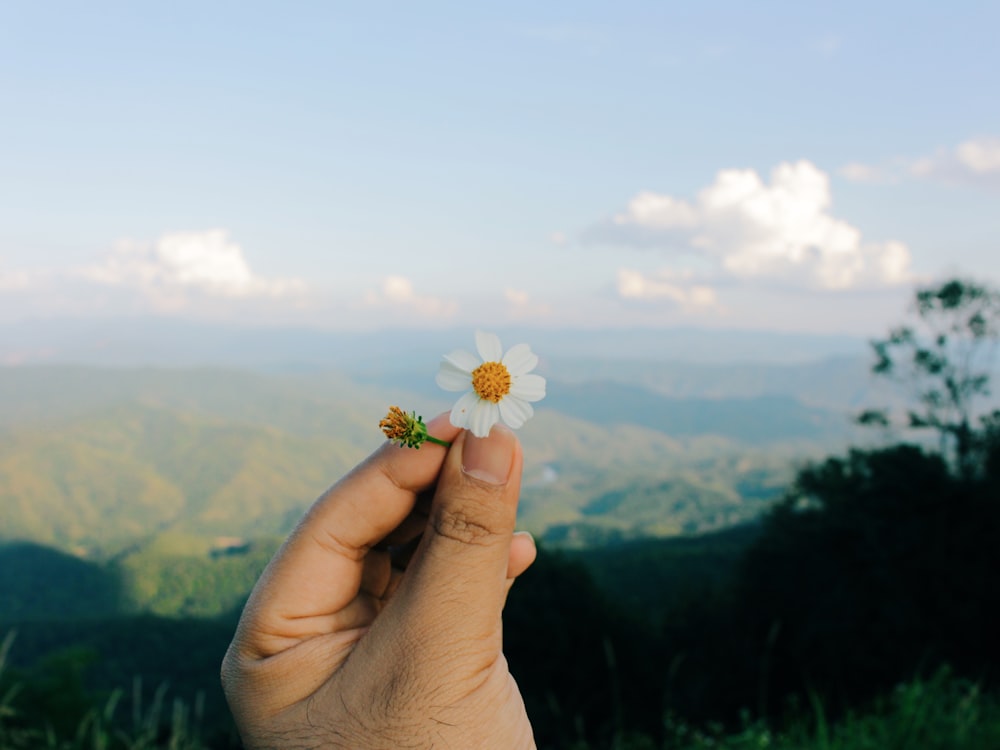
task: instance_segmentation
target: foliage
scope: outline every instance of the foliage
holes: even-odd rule
[[[996,345],[1000,336],[1000,291],[972,281],[951,279],[938,285],[917,289],[914,300],[915,321],[893,329],[886,338],[874,341],[872,345],[876,356],[873,372],[893,379],[911,391],[917,405],[908,412],[909,427],[934,429],[949,447],[957,467],[966,475],[974,469],[976,405],[989,393],[989,385]],[[860,414],[859,421],[865,424],[886,426],[890,422],[884,411],[869,410]]]
[[[45,672],[28,677],[26,682],[14,682],[3,673],[3,664],[0,658],[0,750],[196,750],[237,747],[233,744],[206,744],[199,727],[202,706],[196,703],[193,707],[179,700],[167,704],[163,687],[155,692],[149,704],[144,706],[138,683],[134,688],[131,721],[123,720],[119,709],[123,691],[115,691],[102,703],[82,692],[75,664],[65,673],[57,665],[52,675]],[[73,655],[67,655],[68,661],[73,662]]]
[[[606,545],[559,554],[546,549],[511,592],[505,615],[505,650],[536,728],[540,750],[699,748],[844,748],[915,747],[978,750],[1000,746],[1000,647],[991,628],[1000,602],[992,577],[1000,564],[1000,411],[980,421],[973,403],[988,390],[979,359],[994,332],[985,307],[976,320],[967,283],[918,294],[918,322],[959,321],[936,335],[919,328],[885,339],[885,371],[906,381],[911,365],[923,380],[914,425],[935,428],[949,439],[945,453],[905,444],[835,456],[802,468],[781,502],[761,521],[715,534],[607,545],[614,536],[694,530],[756,516],[790,474],[773,444],[771,459],[713,437],[680,440],[648,425],[597,424],[545,411],[524,434],[528,466],[522,506],[531,522]],[[275,391],[267,377],[240,384],[261,398],[241,400],[229,377],[215,373],[211,400],[194,398],[198,378],[81,416],[76,422],[46,411],[56,429],[30,433],[9,428],[0,451],[0,516],[31,518],[64,552],[24,544],[0,549],[0,620],[19,629],[17,647],[0,671],[0,750],[31,747],[200,750],[235,746],[216,674],[239,607],[278,539],[248,537],[287,526],[328,474],[351,459],[349,449],[334,439],[326,418],[353,420],[349,407]],[[94,545],[106,533],[119,535],[109,557],[88,560],[64,551],[83,538]],[[136,516],[115,512],[129,498],[136,500]],[[69,516],[90,524],[85,535],[67,525]],[[160,686],[149,700],[142,685]]]
[[[540,750],[753,750],[876,750],[917,747],[923,750],[992,750],[1000,745],[1000,697],[982,691],[978,684],[955,677],[948,669],[940,669],[930,678],[903,682],[858,711],[852,711],[839,720],[829,722],[826,708],[815,694],[807,709],[793,716],[783,727],[773,727],[745,715],[740,726],[729,730],[717,723],[697,727],[670,713],[664,716],[662,738],[646,732],[618,727],[601,740],[587,738],[537,739]],[[165,685],[157,689],[147,701],[138,682],[130,691],[116,689],[105,698],[79,693],[72,667],[67,674],[53,662],[33,673],[12,676],[3,664],[13,639],[9,634],[0,647],[0,750],[235,750],[239,745],[235,735],[204,732],[204,706],[198,701],[168,700]],[[53,700],[62,703],[64,713],[52,714]],[[123,698],[131,693],[131,710],[125,712]],[[48,707],[49,714],[37,709],[37,700]],[[72,692],[72,706],[60,693]]]
[[[73,621],[103,619],[133,613],[150,613],[174,617],[218,617],[239,609],[261,572],[280,543],[280,538],[259,538],[251,542],[240,539],[225,540],[230,546],[213,546],[213,539],[193,535],[163,534],[109,562],[88,561],[39,544],[20,542],[0,545],[0,624],[30,621]]]
[[[280,544],[281,539],[264,537],[248,541],[234,538],[232,547],[211,547],[202,538],[177,535],[161,535],[150,544],[116,560],[109,567],[109,571],[123,581],[123,593],[127,602],[126,611],[143,612],[172,617],[217,617],[239,610],[257,579]]]
[[[505,649],[542,742],[553,748],[619,746],[658,747],[676,726],[735,742],[745,711],[782,727],[791,699],[815,694],[831,724],[852,716],[866,700],[940,664],[952,663],[957,678],[978,680],[991,689],[1000,671],[1000,650],[990,630],[989,611],[1000,607],[990,575],[998,566],[997,459],[973,480],[956,477],[938,454],[906,445],[832,458],[802,470],[792,492],[761,525],[693,538],[637,542],[605,549],[556,554],[546,550],[512,590],[505,616]],[[206,718],[225,715],[216,675],[234,621],[111,616],[94,612],[88,618],[24,622],[19,638],[20,672],[43,669],[40,659],[73,643],[80,648],[68,662],[82,665],[86,689],[108,696],[138,675],[146,685],[170,684],[169,700],[193,701],[202,692]],[[176,589],[165,585],[143,604],[177,612],[208,612],[214,587],[220,600],[238,602],[270,549],[266,545],[227,557],[210,558],[196,538],[170,536],[147,548],[143,555],[93,567],[90,573],[165,582],[176,569]],[[128,717],[132,699],[125,693],[117,709]],[[72,586],[53,590],[69,604]],[[995,440],[982,455],[1000,456]]]
[[[1000,596],[992,579],[1000,564],[1000,551],[995,543],[1000,527],[995,475],[972,480],[952,475],[943,459],[918,447],[903,445],[873,451],[855,451],[803,471],[787,499],[770,515],[741,569],[736,601],[749,643],[768,647],[767,688],[778,695],[818,690],[837,706],[849,706],[917,670],[949,662],[963,675],[995,681],[1000,675],[1000,657],[990,615],[1000,610]]]
[[[728,732],[719,724],[695,727],[669,714],[666,720],[667,736],[659,746],[647,737],[625,738],[613,747],[623,750],[729,750],[886,750],[890,748],[919,748],[923,750],[992,750],[1000,745],[1000,697],[983,692],[977,683],[956,678],[947,668],[941,668],[932,677],[901,683],[859,711],[850,712],[838,721],[829,724],[823,703],[813,694],[808,713],[794,717],[784,727],[772,728],[763,722],[744,716],[742,728]],[[590,750],[581,744],[581,750]]]
[[[0,676],[0,696],[12,690],[19,719],[15,726],[45,727],[61,737],[69,737],[90,713],[114,707],[114,727],[138,732],[144,718],[156,713],[159,723],[172,721],[182,705],[186,723],[197,721],[201,737],[226,745],[234,735],[218,679],[219,666],[232,635],[236,621],[179,620],[144,616],[100,620],[22,623],[17,628],[15,646],[10,652],[5,673]],[[142,686],[156,686],[152,701]]]
[[[29,542],[0,543],[0,628],[4,621],[13,621],[47,619],[73,619],[107,615],[121,611],[123,604],[123,591],[119,576],[103,567],[49,547]]]
[[[654,654],[655,642],[628,613],[610,605],[605,595],[596,587],[584,567],[557,554],[542,554],[511,594],[504,616],[504,650],[514,676],[519,682],[539,745],[553,744],[561,747],[585,738],[607,741],[625,727],[656,728],[661,711],[659,691],[649,689],[658,683]]]
[[[755,522],[709,533],[662,539],[643,539],[561,552],[561,558],[584,567],[614,610],[626,613],[642,627],[654,633],[661,632],[668,620],[675,625],[710,601],[723,597],[731,587],[742,558],[748,547],[760,535],[760,524]]]

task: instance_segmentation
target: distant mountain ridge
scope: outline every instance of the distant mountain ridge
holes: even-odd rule
[[[735,440],[767,442],[798,439],[819,440],[848,436],[849,428],[847,416],[824,409],[805,406],[793,398],[778,395],[747,398],[701,398],[679,399],[658,395],[642,387],[610,382],[562,384],[547,397],[546,408],[580,417],[585,414],[590,421],[600,424],[634,424],[662,431],[678,437],[691,437],[701,435],[716,435]]]
[[[189,549],[205,551],[205,538],[247,539],[286,534],[313,498],[384,440],[376,425],[390,403],[431,416],[447,408],[450,402],[428,376],[418,390],[406,390],[338,373],[263,373],[214,368],[182,369],[33,366],[0,369],[0,541],[29,540],[85,556],[106,557],[154,544],[163,536],[202,538]],[[779,492],[792,460],[842,440],[845,420],[839,412],[806,406],[786,395],[730,399],[675,399],[640,386],[613,382],[562,382],[550,378],[549,396],[538,404],[537,417],[520,430],[526,458],[522,505],[524,524],[544,539],[550,529],[568,541],[578,537],[566,531],[585,526],[587,540],[609,532],[621,538],[717,528],[721,519],[750,519]],[[686,501],[699,494],[703,502]]]
[[[291,327],[255,328],[163,317],[127,318],[61,318],[0,323],[0,364],[78,364],[130,366],[200,367],[205,365],[250,368],[394,369],[403,360],[422,368],[433,367],[442,354],[459,347],[471,348],[473,329],[465,327],[431,330],[406,328],[355,332]],[[525,341],[544,357],[561,358],[578,356],[717,364],[735,362],[800,363],[840,356],[863,356],[867,347],[862,337],[843,335],[701,328],[554,329],[505,326],[495,330],[507,345]]]
[[[858,408],[891,399],[892,392],[870,374],[870,356],[844,355],[803,362],[783,363],[750,362],[726,363],[667,361],[648,359],[626,359],[610,360],[591,357],[553,358],[546,362],[547,369],[555,379],[569,383],[615,382],[641,386],[655,393],[675,398],[734,399],[764,396],[783,396],[793,398],[805,405],[838,410]]]
[[[336,436],[371,446],[373,415],[382,415],[388,404],[400,401],[405,408],[418,408],[430,415],[450,405],[449,395],[437,389],[432,377],[398,373],[391,377],[368,374],[353,377],[338,372],[270,374],[219,368],[184,370],[153,368],[106,368],[79,366],[0,367],[0,432],[18,425],[46,425],[88,415],[124,403],[206,415],[283,429],[301,436]],[[650,380],[645,368],[618,367],[619,380],[592,379],[569,382],[550,377],[546,397],[537,407],[597,424],[634,424],[677,437],[715,435],[739,441],[826,440],[846,437],[849,410],[807,405],[795,394],[796,384],[792,383],[789,394],[768,386],[766,372],[779,375],[803,366],[770,366],[756,385],[737,396],[669,396],[669,384],[657,389],[634,380]],[[390,383],[409,383],[405,390]],[[746,379],[730,374],[740,384]]]

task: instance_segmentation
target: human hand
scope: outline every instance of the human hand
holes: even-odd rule
[[[530,535],[513,534],[522,468],[522,451],[514,434],[498,424],[484,440],[453,427],[445,414],[427,424],[431,434],[454,443],[450,449],[427,443],[417,451],[387,443],[319,498],[264,571],[249,599],[222,667],[224,690],[247,748],[352,748],[446,748],[514,750],[536,747],[521,697],[502,653],[501,612],[512,581],[533,563],[536,551]]]

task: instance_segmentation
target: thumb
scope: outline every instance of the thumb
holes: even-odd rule
[[[507,589],[508,563],[517,510],[523,459],[521,447],[513,432],[498,423],[486,438],[477,438],[464,430],[455,441],[442,467],[426,530],[398,593],[408,618],[431,626],[433,631],[445,637],[487,637],[499,633],[500,617]]]

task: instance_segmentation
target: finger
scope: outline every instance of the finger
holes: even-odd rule
[[[508,588],[535,560],[537,552],[533,537],[527,532],[516,532],[511,541],[507,575],[507,582]],[[378,597],[385,601],[391,598],[400,583],[411,558],[416,550],[419,539],[413,543],[391,550],[392,562],[391,572],[386,572],[386,578],[379,578],[379,585],[371,587],[373,592],[379,591]]]
[[[392,563],[391,551],[385,550],[372,549],[366,557],[362,572],[360,590],[375,599],[381,598],[388,586],[391,574]]]
[[[522,454],[519,442],[509,429],[497,424],[487,438],[479,439],[465,431],[457,438],[444,463],[424,535],[397,594],[402,616],[422,635],[431,634],[442,643],[489,637],[499,632],[499,620],[504,598],[520,485]],[[519,541],[515,571],[523,566],[530,554]]]
[[[526,571],[535,560],[537,556],[537,549],[533,537],[527,532],[518,532],[513,535],[504,592],[504,607],[510,591],[518,577]]]
[[[511,541],[507,572],[507,579],[512,580],[518,577],[527,570],[537,557],[537,549],[534,539],[530,533],[521,531],[514,534]]]
[[[419,493],[434,484],[447,454],[444,448],[427,442],[418,451],[386,443],[324,494],[308,512],[268,566],[251,595],[240,626],[246,637],[242,642],[257,656],[271,655],[307,637],[333,632],[339,627],[336,615],[358,595],[362,582],[365,558],[370,548],[395,530],[412,512]],[[446,414],[428,422],[429,433],[444,440],[454,440],[459,430],[451,426]]]
[[[423,491],[418,497],[414,508],[404,520],[376,545],[375,549],[387,549],[408,544],[423,533],[429,514],[431,495]]]

